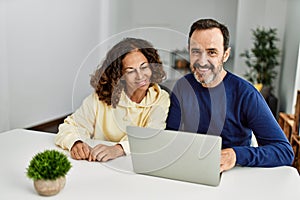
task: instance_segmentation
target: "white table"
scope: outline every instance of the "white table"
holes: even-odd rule
[[[73,166],[67,175],[67,182],[65,187],[61,192],[54,196],[46,197],[39,196],[34,190],[32,180],[26,177],[26,170],[32,157],[37,153],[47,149],[57,149],[69,154],[54,145],[54,134],[17,129],[8,132],[0,133],[0,156],[1,160],[0,169],[0,200],[22,199],[23,200],[28,199],[32,200],[37,199],[100,199],[104,200],[109,199],[175,199],[234,199],[245,200],[250,199],[277,200],[285,200],[300,199],[300,178],[295,168],[289,167],[265,168],[257,168],[237,167],[222,174],[222,178],[219,186],[215,187],[172,180],[150,176],[133,174],[132,170],[131,161],[129,156],[121,158],[105,163],[82,161],[77,161],[69,158]]]

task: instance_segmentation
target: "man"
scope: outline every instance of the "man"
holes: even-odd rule
[[[270,167],[285,165],[291,165],[294,157],[292,148],[270,110],[261,94],[248,82],[225,70],[223,65],[228,59],[230,54],[229,39],[229,32],[226,26],[212,19],[200,19],[193,24],[190,29],[188,45],[190,57],[190,63],[191,73],[178,80],[173,89],[171,96],[171,104],[167,120],[167,129],[218,135],[222,137],[221,163],[220,170],[222,172],[230,169],[237,165],[245,166]],[[256,147],[250,146],[253,131],[260,146]]]

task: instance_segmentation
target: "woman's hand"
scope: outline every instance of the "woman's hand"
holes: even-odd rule
[[[90,154],[91,147],[87,144],[81,141],[77,141],[72,147],[70,151],[70,153],[72,158],[78,160],[87,160],[89,158]]]
[[[100,161],[105,162],[109,160],[114,159],[121,156],[125,155],[125,153],[121,145],[119,144],[113,146],[109,146],[101,144],[98,145],[96,145],[93,149],[92,147],[88,160],[89,161]]]

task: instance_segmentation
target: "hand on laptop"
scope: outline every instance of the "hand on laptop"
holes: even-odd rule
[[[220,172],[222,172],[230,169],[234,167],[236,163],[236,156],[235,152],[232,148],[228,148],[226,149],[222,149],[221,152],[221,157],[220,168]]]

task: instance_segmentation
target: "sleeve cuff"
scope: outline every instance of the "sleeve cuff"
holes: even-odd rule
[[[125,155],[130,155],[130,153],[129,142],[127,141],[120,141],[122,142],[117,143],[121,145],[125,153]]]

